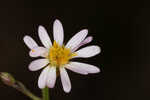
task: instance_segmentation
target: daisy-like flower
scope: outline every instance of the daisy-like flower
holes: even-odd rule
[[[70,92],[71,88],[71,83],[68,75],[66,69],[68,69],[74,72],[81,74],[86,75],[90,73],[96,73],[100,72],[100,69],[95,66],[88,64],[79,62],[71,61],[70,60],[74,58],[87,58],[92,57],[100,53],[101,51],[100,47],[94,45],[85,47],[79,50],[78,49],[79,47],[92,41],[92,37],[91,36],[87,37],[88,33],[88,30],[86,29],[81,30],[81,31],[76,34],[70,39],[66,45],[63,44],[64,38],[64,32],[63,27],[60,21],[59,20],[55,20],[53,26],[53,32],[54,42],[52,43],[45,28],[43,26],[39,26],[38,30],[38,34],[41,41],[44,46],[45,47],[40,46],[29,36],[25,36],[23,40],[24,40],[25,44],[29,47],[30,50],[29,55],[32,57],[44,57],[31,62],[29,66],[29,70],[34,71],[40,70],[40,69],[44,68],[39,77],[38,81],[38,85],[41,89],[46,87],[52,88],[55,86],[56,78],[59,74],[62,82],[63,89],[66,93]]]

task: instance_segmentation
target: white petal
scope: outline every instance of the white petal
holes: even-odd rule
[[[48,49],[43,47],[35,47],[37,48],[33,48],[29,53],[30,56],[33,57],[40,57],[38,56],[47,57],[48,55]]]
[[[80,68],[80,70],[85,71],[88,73],[96,73],[100,72],[100,69],[93,65],[88,64],[84,63],[74,62],[70,62],[70,66],[71,65],[75,67]]]
[[[71,89],[71,83],[67,72],[65,68],[63,67],[61,67],[60,70],[60,75],[63,87],[64,91],[67,93],[69,93]]]
[[[30,63],[29,68],[30,71],[36,71],[46,66],[49,62],[49,60],[47,59],[37,59],[39,60],[35,60]]]
[[[46,30],[43,26],[39,26],[38,30],[38,34],[41,41],[46,48],[50,48],[52,44],[48,34]]]
[[[93,39],[93,37],[92,36],[88,36],[83,42],[83,44],[85,44],[90,43]]]
[[[40,89],[45,88],[46,85],[47,75],[49,71],[49,67],[46,67],[41,73],[38,80],[38,84],[39,88],[42,88]]]
[[[28,47],[29,48],[31,49],[35,47],[38,47],[37,43],[29,36],[24,36],[23,40],[24,40],[25,43]]]
[[[47,66],[51,68],[50,69],[48,73],[47,80],[47,85],[49,88],[53,88],[55,86],[56,78],[56,67]]]
[[[98,46],[89,46],[84,48],[83,48],[75,52],[75,53],[78,55],[73,58],[85,58],[92,57],[100,53],[101,51],[100,47]]]
[[[82,30],[73,36],[69,41],[66,46],[67,48],[71,48],[72,49],[76,47],[84,40],[88,33],[88,31],[89,30],[85,29],[83,30]]]
[[[55,20],[54,22],[53,29],[54,40],[60,45],[64,44],[63,43],[64,38],[64,34],[63,27],[60,21],[59,20]]]
[[[93,39],[93,37],[91,36],[89,36],[85,38],[79,45],[72,49],[72,52],[74,52],[79,48],[84,45],[91,42]]]
[[[88,73],[84,70],[80,67],[82,66],[76,66],[71,63],[69,64],[68,64],[64,67],[72,71],[80,74],[87,75]]]

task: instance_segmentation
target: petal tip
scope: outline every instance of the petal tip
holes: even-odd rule
[[[98,53],[96,55],[100,54],[101,52],[101,47],[96,45],[94,46],[92,47],[94,47],[94,51]]]
[[[40,31],[45,28],[41,25],[38,26],[38,33],[41,33],[39,31]]]
[[[82,31],[87,34],[88,34],[88,29],[83,29]]]
[[[47,87],[50,88],[54,88],[55,85],[48,85],[47,83]]]
[[[33,66],[32,68],[30,63],[28,67],[28,68],[30,71],[34,71]]]
[[[99,73],[101,72],[101,71],[98,67],[96,71],[94,72]]]
[[[60,20],[59,19],[55,19],[54,23],[60,23]]]
[[[40,25],[37,27],[40,28],[44,26]]]
[[[71,90],[71,88],[67,88],[69,89],[64,89],[65,93],[69,93]]]
[[[42,85],[38,84],[38,87],[41,89],[45,88],[45,86],[40,86]]]
[[[90,42],[93,40],[93,36],[89,36],[88,38]]]
[[[97,54],[101,53],[101,47],[97,46],[98,50],[99,53]]]
[[[22,38],[24,39],[30,36],[26,35]]]
[[[47,85],[48,88],[54,88],[54,86]]]
[[[31,57],[35,57],[37,56],[33,56],[32,52],[33,54],[33,50],[30,50],[29,52],[29,56]]]
[[[89,73],[100,73],[101,72],[100,68],[95,67],[95,69]]]
[[[44,85],[38,81],[38,87],[41,89],[43,89],[47,86],[45,85]]]
[[[88,36],[83,42],[85,44],[90,43],[93,39],[93,37],[92,36]]]
[[[23,37],[24,42],[28,39],[26,38],[30,38],[30,36],[26,35]]]

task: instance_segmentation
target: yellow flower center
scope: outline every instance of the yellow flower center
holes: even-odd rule
[[[68,48],[63,47],[65,46],[60,46],[60,45],[55,42],[57,41],[54,41],[53,46],[50,48],[48,58],[50,62],[50,65],[58,67],[60,67],[68,63],[71,58],[77,55],[75,54],[77,53],[72,53],[70,49]]]

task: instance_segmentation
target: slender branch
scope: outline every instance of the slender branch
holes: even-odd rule
[[[33,100],[42,100],[40,98],[36,96],[27,89],[21,82],[17,81],[15,85],[11,86],[13,87],[24,94],[25,95],[29,97]]]
[[[36,96],[26,88],[24,84],[19,81],[15,80],[15,78],[10,74],[6,72],[0,72],[0,78],[2,82],[6,85],[14,88],[19,91],[33,100],[42,100],[42,99]]]
[[[43,100],[50,100],[49,97],[49,88],[47,87],[43,89],[42,92],[43,96]]]

